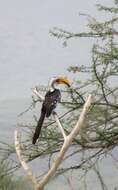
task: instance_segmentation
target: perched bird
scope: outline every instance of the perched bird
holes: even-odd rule
[[[56,107],[57,103],[60,102],[61,98],[61,94],[59,89],[56,88],[56,86],[60,84],[64,84],[68,86],[69,87],[70,87],[70,83],[68,79],[63,77],[54,77],[50,80],[49,85],[49,89],[45,96],[44,102],[43,102],[41,110],[41,114],[37,125],[35,131],[32,141],[32,142],[34,145],[39,137],[43,123],[45,117],[49,117],[53,111]]]

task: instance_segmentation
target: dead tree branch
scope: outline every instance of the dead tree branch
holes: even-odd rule
[[[59,127],[60,131],[61,132],[64,139],[64,142],[60,151],[56,158],[53,162],[47,174],[43,176],[43,178],[39,181],[37,181],[33,174],[32,170],[29,167],[27,163],[23,157],[22,155],[22,151],[21,146],[22,148],[21,141],[21,133],[19,129],[18,131],[18,127],[15,131],[15,146],[17,155],[20,162],[24,170],[26,171],[27,175],[34,185],[34,189],[37,190],[43,190],[45,185],[49,182],[50,178],[56,173],[57,169],[63,160],[64,158],[64,156],[71,144],[75,137],[79,134],[81,130],[84,125],[85,119],[86,119],[86,115],[90,107],[91,103],[91,95],[89,95],[85,103],[82,111],[78,120],[76,124],[73,128],[70,134],[68,135],[67,136],[62,126],[56,113],[53,113],[53,115],[58,127]],[[33,91],[39,98],[43,100],[44,98],[44,97],[42,98],[39,93],[37,95],[37,91],[35,88]]]

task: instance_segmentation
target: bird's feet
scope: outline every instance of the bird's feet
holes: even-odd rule
[[[52,113],[53,115],[57,115],[57,114],[54,110]]]

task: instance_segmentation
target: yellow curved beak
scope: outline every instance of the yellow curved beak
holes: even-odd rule
[[[69,80],[67,78],[63,77],[58,77],[60,78],[57,78],[56,82],[59,84],[66,84],[69,88],[71,85],[71,84]]]

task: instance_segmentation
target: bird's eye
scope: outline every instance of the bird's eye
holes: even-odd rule
[[[59,83],[59,79],[56,79],[56,82]]]

